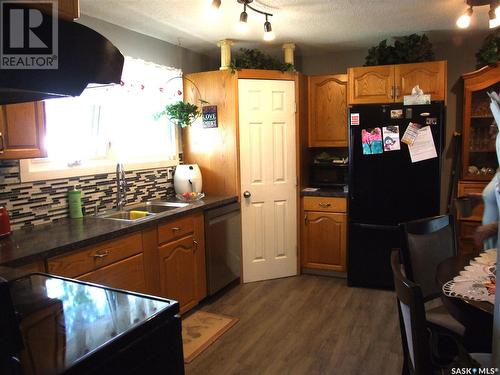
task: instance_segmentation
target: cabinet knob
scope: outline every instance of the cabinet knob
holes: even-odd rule
[[[244,198],[249,198],[251,197],[251,193],[249,191],[245,191],[243,194]]]
[[[199,243],[195,240],[193,240],[194,252],[196,252],[197,248],[198,250]]]

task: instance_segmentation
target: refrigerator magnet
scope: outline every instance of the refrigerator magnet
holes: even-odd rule
[[[351,126],[359,126],[360,122],[360,114],[358,113],[351,113],[350,115],[351,123],[350,121]]]
[[[413,115],[413,109],[411,108],[406,108],[405,111],[405,118],[408,119],[412,119]]]
[[[426,125],[437,125],[437,118],[433,117],[430,117],[426,118]]]
[[[362,143],[363,155],[368,155],[379,154],[383,153],[382,138],[382,130],[378,127],[371,129],[362,129]]]
[[[390,115],[391,119],[402,119],[403,117],[403,110],[401,109],[390,110]]]
[[[400,150],[401,146],[400,145],[399,130],[399,126],[388,126],[382,128],[383,132],[383,143],[384,151],[393,151]]]
[[[401,140],[401,142],[402,142],[408,145],[413,145],[413,144],[419,133],[419,129],[422,127],[419,124],[410,122]]]

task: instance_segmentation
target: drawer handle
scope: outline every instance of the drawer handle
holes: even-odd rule
[[[175,231],[179,231],[182,229],[179,227],[172,227],[172,229],[171,227],[172,231],[177,232]]]
[[[101,253],[97,253],[93,254],[93,258],[97,259],[101,259],[107,257],[109,255],[109,251],[105,250],[107,251]]]
[[[195,240],[193,240],[194,250],[195,253],[198,248],[199,243]]]
[[[4,134],[0,133],[0,154],[3,154],[4,152],[4,142],[3,135]]]
[[[329,203],[325,203],[321,202],[323,203],[319,203],[319,206],[322,207],[329,207],[332,205]]]

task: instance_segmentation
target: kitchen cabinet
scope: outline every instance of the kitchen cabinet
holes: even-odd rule
[[[309,119],[308,123],[309,147],[348,147],[347,124],[347,74],[340,74],[334,75],[312,76],[308,77],[308,88],[309,96],[308,107]]]
[[[144,293],[149,293],[151,289],[147,284],[146,280],[146,265],[144,258],[142,243],[142,236],[141,231],[133,234],[92,246],[70,253],[48,259],[47,264],[48,273],[55,275],[78,279],[84,281],[100,284],[111,287]]]
[[[447,61],[434,61],[432,62],[380,66],[356,67],[348,69],[349,95],[349,104],[371,104],[398,103],[403,101],[405,95],[410,95],[413,87],[419,85],[425,94],[431,94],[431,101],[446,101],[447,87]]]
[[[464,86],[463,124],[462,133],[462,172],[461,179],[465,181],[481,181],[488,182],[493,176],[498,166],[498,162],[495,145],[496,136],[498,129],[495,123],[490,108],[490,100],[486,92],[493,91],[497,92],[500,91],[500,66],[495,67],[486,67],[474,72],[463,75]]]
[[[171,298],[179,301],[181,314],[197,305],[199,301],[206,296],[206,282],[203,214],[197,214],[164,223],[158,226],[158,246],[160,285],[160,294],[165,297]]]
[[[473,236],[477,227],[481,225],[484,207],[482,202],[475,206],[470,216],[462,217],[458,211],[456,217],[457,221],[458,243],[458,250],[460,254],[467,254],[478,253],[482,248],[482,246],[477,247],[474,243]],[[486,182],[474,181],[459,181],[458,188],[458,197],[465,196],[471,193],[481,193],[487,184]]]
[[[44,2],[36,3],[31,4],[30,7],[39,9],[43,12],[48,14],[52,14],[52,3],[57,3],[58,9],[58,17],[70,21],[80,18],[80,7],[79,0],[45,0]]]
[[[346,239],[347,229],[346,198],[303,197],[303,204],[304,219],[302,231],[302,268],[309,269],[326,270],[340,272],[346,272]]]
[[[45,114],[43,102],[27,102],[29,103],[13,104],[0,106],[0,159],[14,159],[37,158],[47,156],[44,145],[45,131]]]

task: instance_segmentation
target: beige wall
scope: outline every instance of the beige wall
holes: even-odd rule
[[[447,200],[453,154],[452,139],[455,130],[460,130],[462,126],[462,102],[463,84],[461,80],[462,74],[475,70],[476,62],[475,55],[488,31],[480,33],[461,33],[450,38],[446,42],[433,43],[437,60],[448,60],[448,101],[446,119],[446,141],[443,159],[441,206],[441,211],[446,212]],[[338,73],[345,73],[348,67],[364,65],[367,49],[362,50],[347,51],[336,53],[328,53],[312,56],[302,56],[298,59],[300,63],[299,68],[305,75],[316,75]]]

